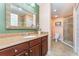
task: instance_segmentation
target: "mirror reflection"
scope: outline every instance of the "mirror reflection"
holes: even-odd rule
[[[28,11],[25,9],[21,7],[17,4],[6,4],[6,28],[11,29],[36,29],[37,28],[36,21],[36,14]]]

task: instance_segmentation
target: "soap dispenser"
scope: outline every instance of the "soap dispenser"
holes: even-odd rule
[[[41,29],[39,27],[38,32],[38,34],[41,34]]]

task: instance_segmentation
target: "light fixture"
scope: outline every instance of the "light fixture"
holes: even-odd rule
[[[23,11],[22,8],[17,8],[20,10],[18,11]]]
[[[53,11],[56,12],[58,10],[54,9]]]
[[[59,16],[55,15],[56,18]]]

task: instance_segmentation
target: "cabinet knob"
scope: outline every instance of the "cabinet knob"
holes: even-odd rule
[[[19,51],[15,49],[15,52]]]
[[[25,53],[25,55],[28,55],[28,53]]]
[[[29,51],[32,52],[32,50]]]

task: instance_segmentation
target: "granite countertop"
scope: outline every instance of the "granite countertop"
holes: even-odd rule
[[[40,37],[48,35],[49,34],[42,33],[44,34],[33,34],[35,35],[32,35],[36,37],[28,38],[23,38],[27,36],[26,35],[22,36],[21,35],[19,36],[10,37],[4,38],[0,38],[0,49],[4,49],[5,48],[18,44],[28,41],[33,40]],[[30,34],[30,36],[31,36],[31,35]]]

